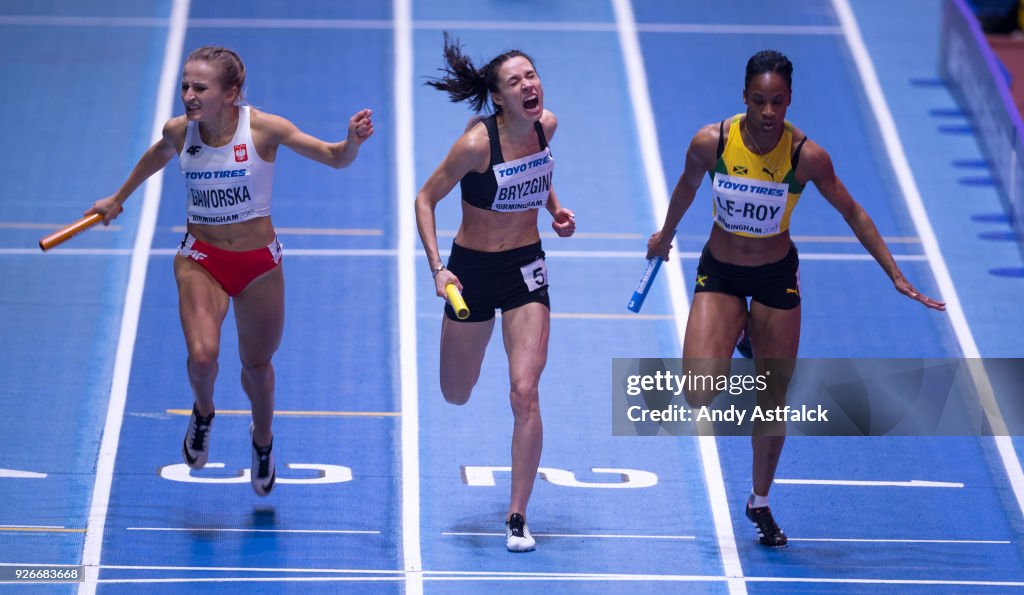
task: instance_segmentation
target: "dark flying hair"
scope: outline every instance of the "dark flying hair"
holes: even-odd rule
[[[785,80],[787,87],[792,88],[792,77],[793,65],[789,59],[783,54],[775,50],[763,50],[753,55],[747,62],[745,78],[744,91],[748,89],[750,81],[755,77],[761,74],[772,72],[778,74]]]
[[[533,64],[533,60],[526,54],[518,50],[510,50],[495,57],[480,69],[475,68],[470,58],[463,53],[461,45],[457,39],[444,32],[444,55],[446,67],[438,69],[446,74],[442,77],[433,79],[424,83],[440,90],[446,92],[452,102],[469,101],[473,110],[478,113],[484,109],[489,93],[496,93],[498,89],[497,73],[502,64],[513,57],[522,56]],[[492,108],[495,113],[500,112],[500,107],[492,103]]]

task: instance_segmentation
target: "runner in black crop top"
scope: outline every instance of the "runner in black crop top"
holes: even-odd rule
[[[540,150],[536,153],[507,163],[502,153],[496,114],[482,120],[487,130],[490,149],[490,159],[487,172],[470,171],[460,181],[462,200],[477,208],[502,212],[512,212],[545,206],[550,188],[553,162],[541,121],[535,121],[534,125]]]
[[[449,306],[442,317],[439,378],[440,392],[449,404],[466,404],[479,377],[484,356],[495,325],[495,309],[502,309],[501,327],[508,365],[510,404],[515,420],[511,444],[511,493],[505,518],[506,548],[514,552],[528,552],[536,546],[526,524],[526,510],[539,466],[543,436],[539,402],[539,381],[547,360],[550,323],[549,281],[538,229],[538,208],[543,207],[552,215],[552,227],[559,237],[570,237],[575,229],[574,213],[560,205],[551,181],[553,162],[548,146],[558,124],[554,114],[544,109],[544,92],[531,58],[516,49],[500,55],[478,70],[462,52],[458,42],[445,35],[446,76],[427,82],[457,102],[468,101],[478,114],[488,102],[494,107],[494,116],[473,119],[417,194],[415,206],[418,231],[428,260],[436,295],[444,299],[447,286],[455,286],[469,307],[468,317],[459,320]],[[461,218],[446,267],[438,246],[435,211],[438,203],[459,183],[462,189]]]

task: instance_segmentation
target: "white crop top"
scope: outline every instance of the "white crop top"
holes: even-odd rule
[[[236,223],[270,215],[270,209],[274,163],[264,161],[256,152],[251,135],[249,106],[240,106],[236,131],[230,142],[221,147],[211,147],[202,142],[197,122],[189,121],[184,146],[179,158],[180,169],[185,180],[187,217],[190,223],[217,225]]]

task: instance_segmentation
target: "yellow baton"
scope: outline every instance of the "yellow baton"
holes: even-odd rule
[[[447,284],[445,288],[448,300],[456,315],[459,320],[464,320],[468,318],[470,313],[467,305],[457,287],[453,284]]]

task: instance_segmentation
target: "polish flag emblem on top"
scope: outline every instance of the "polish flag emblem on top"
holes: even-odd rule
[[[238,162],[244,162],[248,159],[247,150],[247,144],[241,144],[233,146],[235,161]]]

